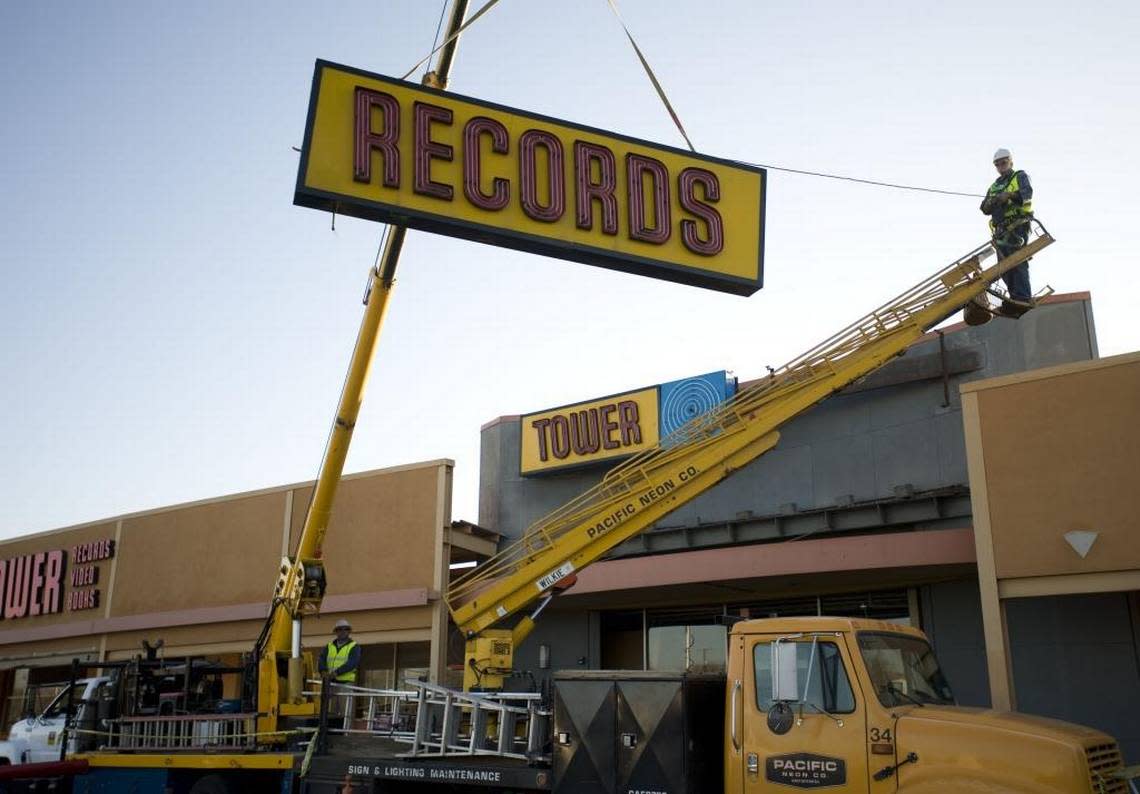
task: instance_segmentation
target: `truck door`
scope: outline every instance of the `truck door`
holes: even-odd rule
[[[742,746],[740,754],[742,794],[765,792],[787,792],[791,789],[823,789],[839,792],[868,792],[866,725],[866,711],[843,637],[832,632],[780,639],[795,644],[798,702],[792,703],[790,725],[783,734],[769,726],[768,711],[773,706],[771,679],[772,644],[777,635],[750,635],[743,638],[741,676],[740,702]]]

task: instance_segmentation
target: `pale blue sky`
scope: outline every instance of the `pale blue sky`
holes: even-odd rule
[[[429,50],[442,4],[409,1],[333,4],[8,2],[0,5],[0,270],[0,537],[314,477],[361,315],[360,297],[381,231],[374,223],[330,216],[291,204],[313,65],[317,57],[399,77]],[[623,15],[651,60],[698,149],[711,155],[978,193],[992,180],[991,152],[1005,145],[1034,180],[1037,212],[1059,241],[1033,263],[1034,286],[1049,282],[1060,292],[1091,290],[1102,356],[1139,349],[1136,256],[1127,238],[1136,210],[1140,8],[1135,2],[1004,2],[677,2],[622,0]],[[793,356],[985,239],[978,200],[904,192],[771,172],[764,290],[745,299],[415,232],[410,234],[347,472],[441,457],[457,460],[454,517],[475,520],[479,427],[490,419],[722,368],[749,379]],[[455,92],[664,143],[682,145],[604,0],[503,0],[462,38],[451,87]]]

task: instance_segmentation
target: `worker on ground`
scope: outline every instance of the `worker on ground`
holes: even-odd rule
[[[327,645],[324,653],[320,656],[318,664],[322,677],[326,674],[334,683],[353,684],[357,681],[357,672],[360,662],[361,650],[355,641],[351,639],[351,625],[346,619],[339,619],[334,626],[335,639]]]
[[[994,154],[993,162],[999,176],[990,187],[980,207],[981,211],[990,216],[990,227],[995,246],[1000,258],[1008,257],[1027,244],[1032,214],[1032,187],[1028,175],[1023,171],[1014,169],[1010,150],[1000,147]],[[1032,306],[1032,293],[1030,285],[1028,261],[1024,262],[1002,275],[1011,300]],[[1018,313],[1026,309],[1015,309]]]

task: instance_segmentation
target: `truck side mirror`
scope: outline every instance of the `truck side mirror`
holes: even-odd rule
[[[772,700],[778,702],[794,702],[799,700],[797,674],[797,643],[777,640],[771,644],[771,684]]]

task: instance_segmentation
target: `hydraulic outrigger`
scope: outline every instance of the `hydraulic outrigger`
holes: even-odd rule
[[[1000,295],[992,286],[1004,273],[1021,264],[1054,241],[1041,224],[1033,220],[1031,240],[1025,247],[983,270],[982,263],[996,253],[991,243],[982,245],[731,398],[717,410],[696,419],[608,473],[597,486],[532,525],[522,538],[450,585],[447,600],[454,621],[465,637],[464,689],[498,690],[513,670],[513,652],[535,626],[535,618],[558,590],[573,581],[575,573],[775,446],[779,439],[778,428],[831,394],[838,392],[903,353],[925,332],[972,302],[984,300],[984,293]],[[539,600],[538,607],[509,629],[490,628]]]

